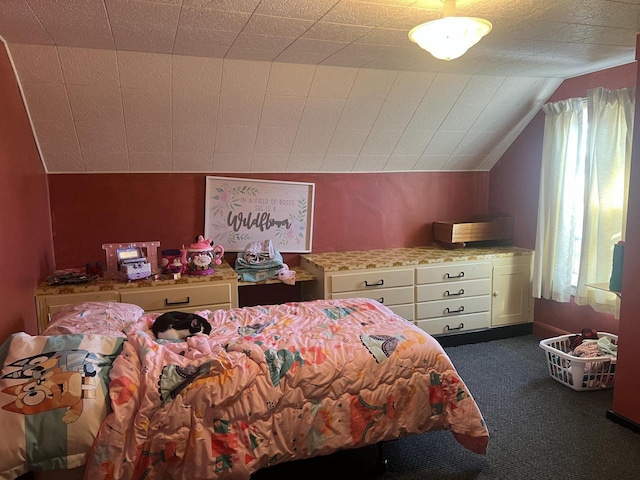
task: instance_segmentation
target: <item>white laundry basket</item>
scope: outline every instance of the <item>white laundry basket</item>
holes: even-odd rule
[[[576,391],[582,391],[599,390],[613,387],[616,365],[616,358],[611,356],[597,357],[579,357],[570,355],[570,338],[574,335],[565,335],[546,339],[540,341],[540,347],[545,350],[549,373],[554,379]],[[617,344],[618,339],[617,335],[604,332],[598,332],[598,338],[607,337],[612,343]]]

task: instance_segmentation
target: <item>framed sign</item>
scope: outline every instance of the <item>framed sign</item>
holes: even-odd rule
[[[205,222],[205,237],[223,246],[226,251],[235,252],[244,251],[247,245],[254,241],[271,240],[275,248],[280,252],[310,252],[312,247],[313,206],[315,184],[311,183],[288,182],[222,177],[206,177]]]

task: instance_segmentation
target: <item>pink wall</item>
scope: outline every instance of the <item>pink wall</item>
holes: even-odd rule
[[[3,44],[0,42],[0,249],[3,253],[2,258],[3,273],[0,277],[0,289],[2,301],[2,316],[0,322],[0,343],[12,333],[20,331],[36,334],[34,288],[54,267],[53,248],[51,234],[47,178],[35,144],[33,135],[10,61]]]
[[[538,190],[539,192],[542,148],[542,134],[544,126],[544,118],[542,113],[538,113],[524,131],[508,149],[497,164],[493,168],[490,173],[489,198],[489,210],[491,214],[503,213],[513,216],[514,220],[513,242],[516,246],[533,249],[535,244]]]
[[[313,252],[319,252],[427,245],[432,243],[431,222],[439,220],[462,220],[487,213],[489,174],[485,172],[435,173],[328,174],[303,173],[295,174],[231,174],[227,176],[289,181],[311,182],[315,184],[315,200],[313,234]],[[103,243],[159,240],[162,249],[179,247],[183,243],[190,243],[204,228],[205,174],[76,174],[72,175],[49,175],[49,181],[57,268],[82,266],[86,263],[104,260]],[[299,265],[299,255],[286,253],[283,258],[291,266]]]
[[[626,242],[629,247],[625,248],[625,257],[624,261],[619,335],[620,349],[618,360],[614,390],[613,409],[615,413],[632,421],[640,428],[640,383],[638,379],[638,369],[640,365],[640,323],[638,316],[640,309],[640,252],[637,247],[640,243],[640,121],[640,105],[636,100],[632,157]],[[640,35],[636,36],[636,59],[640,59]],[[636,92],[640,86],[640,82],[636,82]],[[640,79],[640,67],[639,65],[637,78]]]
[[[587,91],[594,88],[603,87],[610,89],[617,89],[635,86],[636,72],[636,62],[632,62],[625,65],[603,70],[589,74],[568,79],[563,82],[550,97],[549,101],[553,102],[575,97],[586,97]]]
[[[489,212],[504,212],[513,215],[516,220],[514,227],[514,243],[518,246],[535,249],[535,238],[537,215],[537,201],[539,188],[544,121],[544,114],[540,111],[490,172]],[[542,337],[549,337],[577,331],[586,327],[617,334],[619,322],[610,315],[594,313],[590,307],[579,307],[574,304],[560,303],[536,298],[534,310],[534,333]],[[631,87],[636,84],[636,62],[629,64],[565,80],[548,101],[556,101],[576,97],[586,97],[587,90],[600,86],[612,89]]]

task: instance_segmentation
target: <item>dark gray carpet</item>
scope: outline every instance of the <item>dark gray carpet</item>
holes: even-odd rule
[[[454,480],[486,479],[491,480],[574,480],[635,480],[640,478],[640,435],[605,418],[606,411],[612,407],[612,390],[577,392],[549,377],[544,351],[538,345],[540,338],[530,335],[501,340],[446,348],[447,352],[481,409],[490,433],[489,450],[486,456],[474,454],[460,446],[448,431],[427,433],[386,443],[382,448],[388,463],[385,474],[377,474],[372,467],[377,458],[376,446],[341,452],[333,455],[279,465],[253,475],[254,480],[299,478],[303,479]]]

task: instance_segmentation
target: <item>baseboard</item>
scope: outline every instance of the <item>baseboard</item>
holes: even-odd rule
[[[433,336],[443,347],[452,347],[467,344],[478,343],[524,335],[532,334],[533,323],[518,324],[480,330],[442,335]]]
[[[637,423],[623,416],[616,413],[611,410],[607,410],[606,414],[606,418],[611,420],[616,423],[631,430],[635,433],[640,433],[640,424]]]
[[[533,322],[533,334],[542,338],[550,338],[565,335],[571,333],[552,325],[551,325],[537,320]]]

